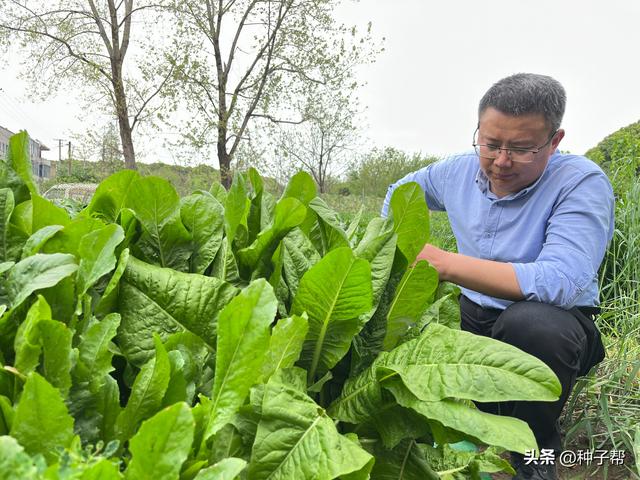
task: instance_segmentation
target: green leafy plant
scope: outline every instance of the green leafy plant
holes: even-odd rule
[[[0,307],[0,466],[9,465],[34,478],[278,479],[479,478],[480,473],[512,469],[498,455],[503,449],[522,452],[537,446],[525,422],[484,413],[474,408],[473,401],[556,400],[561,387],[550,369],[536,359],[506,344],[460,331],[455,288],[438,283],[437,272],[423,260],[412,266],[421,246],[429,240],[428,213],[418,186],[410,183],[395,190],[389,219],[372,218],[361,237],[344,228],[338,214],[317,196],[313,180],[306,174],[296,174],[278,200],[266,191],[256,170],[237,175],[229,192],[217,185],[181,199],[167,181],[124,170],[103,181],[87,206],[73,218],[40,196],[28,177],[19,146],[24,144],[24,133],[13,141],[9,159],[2,167],[8,181],[0,185],[3,219]],[[458,453],[447,446],[464,438],[489,448],[480,452]]]

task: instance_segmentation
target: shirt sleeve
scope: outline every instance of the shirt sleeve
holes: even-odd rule
[[[425,194],[425,200],[430,210],[445,211],[445,205],[444,199],[446,182],[453,159],[444,159],[430,164],[418,170],[407,175],[398,181],[389,186],[386,194],[381,213],[382,217],[387,217],[393,192],[397,187],[409,182],[417,182]]]
[[[566,309],[574,307],[584,291],[597,277],[598,270],[613,234],[614,212],[614,199],[611,184],[603,172],[591,172],[574,186],[561,194],[555,204],[547,224],[545,239],[541,252],[533,263],[512,263],[521,290],[527,300],[551,304]]]

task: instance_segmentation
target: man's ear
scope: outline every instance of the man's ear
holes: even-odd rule
[[[563,129],[559,129],[554,136],[554,137],[551,142],[552,151],[556,151],[555,150],[558,146],[563,138],[565,134],[565,132]]]

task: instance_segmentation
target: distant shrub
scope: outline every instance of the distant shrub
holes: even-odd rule
[[[609,176],[611,180],[617,195],[619,195],[628,190],[630,185],[640,174],[640,121],[623,128],[607,136],[595,147],[586,152],[586,156],[600,165]]]
[[[370,195],[382,197],[386,194],[389,185],[409,173],[437,160],[434,156],[425,156],[419,153],[409,154],[393,147],[387,147],[382,149],[374,148],[350,168],[347,175],[347,181],[341,186],[348,187],[353,194]]]

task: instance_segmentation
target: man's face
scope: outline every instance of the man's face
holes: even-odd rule
[[[480,117],[477,143],[495,145],[505,148],[514,147],[534,150],[548,141],[551,134],[542,114],[533,114],[518,116],[507,115],[493,108],[487,108]],[[512,161],[506,151],[502,150],[494,160],[480,157],[480,166],[490,182],[490,188],[493,193],[500,198],[519,191],[535,182],[542,174],[550,157],[564,136],[564,131],[559,129],[549,144],[533,155],[533,160],[529,163],[517,163]]]

